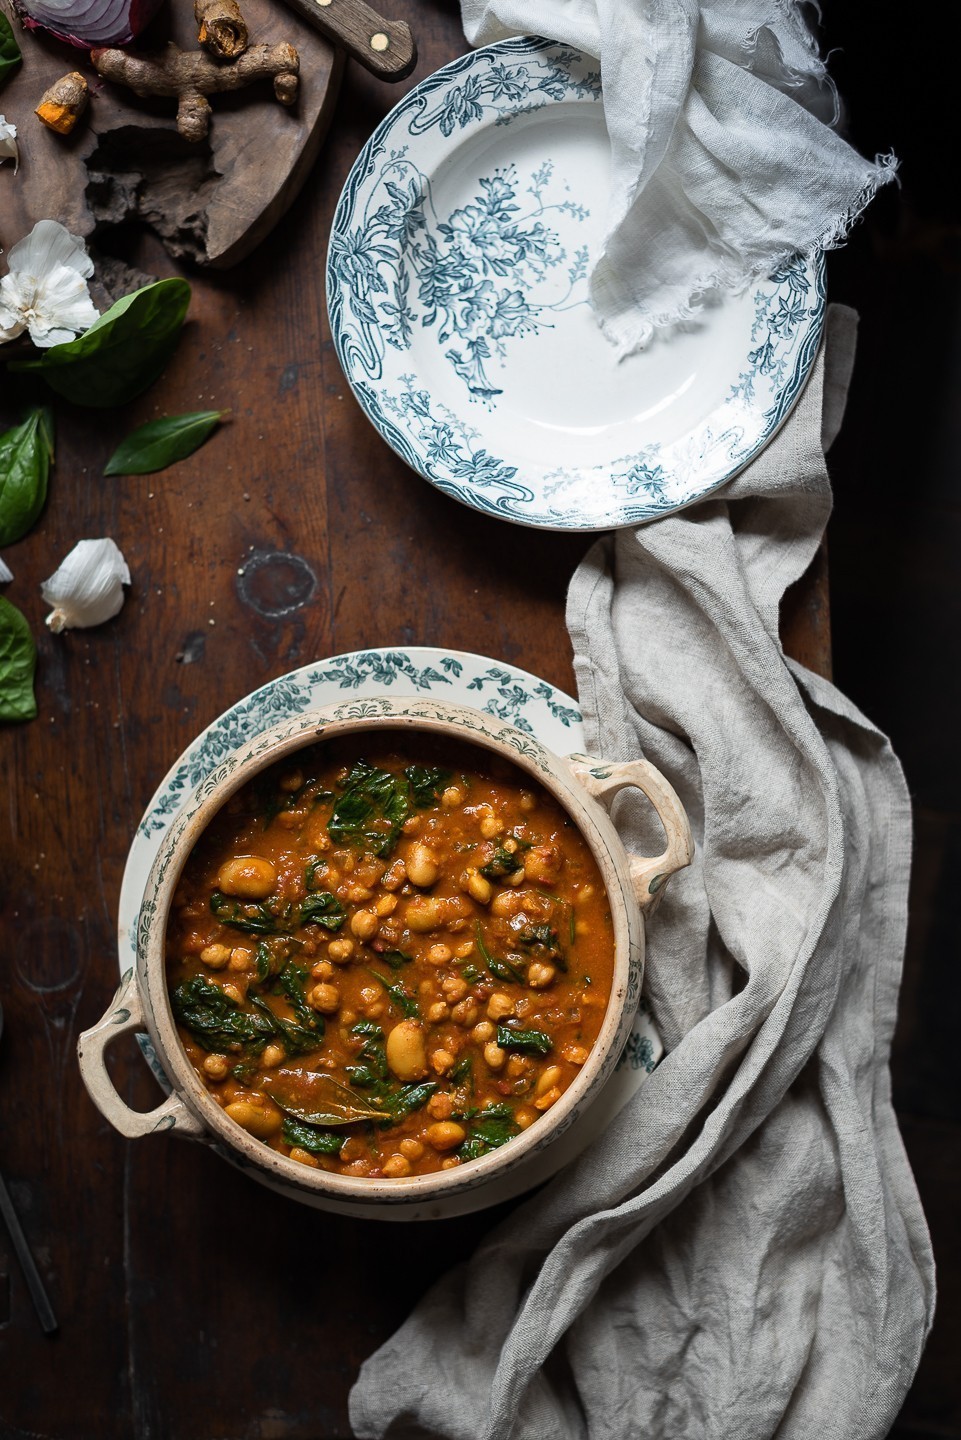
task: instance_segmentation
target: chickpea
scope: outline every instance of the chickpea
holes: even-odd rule
[[[449,1156],[443,1160],[440,1167],[443,1170],[448,1170],[458,1167],[461,1163],[460,1157],[456,1156]]]
[[[290,1152],[289,1158],[297,1162],[310,1168],[320,1168],[320,1163],[319,1159],[308,1151],[300,1147],[293,1147]]]
[[[427,1020],[434,1025],[440,1023],[449,1017],[450,1013],[449,1007],[442,1001],[437,1001],[428,1008],[427,1015]]]
[[[507,1064],[507,1074],[510,1079],[519,1079],[526,1076],[530,1073],[531,1067],[530,1061],[524,1057],[517,1055],[511,1055]]]
[[[310,972],[312,978],[320,980],[330,980],[336,972],[334,967],[328,960],[322,960],[313,965]]]
[[[454,1064],[455,1057],[447,1049],[438,1049],[433,1052],[431,1056],[431,1065],[436,1074],[442,1075],[450,1071]]]
[[[350,1164],[359,1160],[365,1155],[365,1147],[362,1141],[354,1137],[346,1140],[339,1152],[339,1159],[346,1164]]]
[[[283,1047],[277,1044],[270,1044],[264,1049],[260,1063],[263,1068],[273,1068],[281,1064],[285,1058],[285,1051]]]
[[[407,880],[406,869],[403,860],[397,860],[391,865],[382,878],[381,883],[384,889],[393,892],[400,888]]]
[[[507,1057],[507,1052],[494,1041],[486,1043],[483,1051],[484,1059],[489,1068],[493,1070],[500,1070],[505,1064]]]
[[[442,1093],[435,1093],[428,1102],[426,1108],[429,1115],[436,1120],[447,1120],[453,1112],[453,1103],[449,1095]]]
[[[459,943],[455,948],[454,953],[458,959],[467,959],[472,955],[475,949],[475,944],[473,940]]]
[[[454,1006],[451,1012],[451,1019],[459,1026],[469,1027],[476,1021],[478,1012],[476,1004],[472,999],[465,999]]]
[[[515,1113],[515,1120],[522,1130],[526,1130],[533,1122],[537,1117],[533,1111],[525,1107],[518,1109]]]
[[[315,986],[309,994],[308,999],[312,1008],[323,1014],[334,1014],[340,1007],[340,991],[336,986],[326,983],[322,983]]]
[[[428,846],[420,842],[416,842],[410,846],[405,863],[408,880],[419,888],[428,888],[435,883],[439,875],[439,868],[436,856]]]
[[[595,887],[591,884],[585,884],[579,887],[574,897],[574,905],[584,904],[594,897]]]
[[[493,892],[490,882],[475,869],[467,871],[466,890],[477,903],[484,905],[490,904]]]
[[[556,968],[552,965],[534,960],[529,966],[527,976],[527,983],[530,988],[537,989],[544,989],[553,982],[556,976]]]
[[[350,927],[353,934],[362,941],[368,941],[372,939],[379,928],[379,920],[377,916],[372,910],[363,909],[355,912],[351,918]]]
[[[279,783],[279,788],[286,793],[295,793],[302,788],[304,781],[303,773],[299,770],[295,770],[282,776]]]
[[[588,1049],[583,1046],[571,1044],[564,1047],[561,1052],[564,1059],[573,1064],[579,1066],[584,1064],[588,1057],[589,1053]]]
[[[204,947],[200,953],[200,960],[211,969],[222,969],[228,962],[231,955],[230,947],[222,944],[211,944]]]
[[[489,1021],[481,1021],[472,1028],[471,1035],[473,1040],[479,1044],[484,1044],[493,1039],[496,1034],[496,1027]]]
[[[374,906],[374,912],[379,917],[384,918],[392,914],[397,907],[398,901],[397,896],[392,894],[387,894],[380,897],[376,902]]]
[[[490,996],[487,1007],[487,1014],[490,1020],[497,1021],[505,1018],[514,1012],[514,1003],[508,995],[502,992],[496,992]]]
[[[536,802],[535,797],[530,792],[522,791],[519,798],[520,808],[526,812],[530,812],[535,808]]]
[[[243,1100],[238,1100],[226,1105],[224,1113],[232,1120],[258,1139],[266,1139],[278,1132],[281,1128],[282,1118],[279,1110],[269,1110],[265,1107]]]
[[[372,898],[373,892],[368,886],[356,884],[347,886],[344,897],[349,904],[361,904],[368,901]]]
[[[409,1159],[402,1154],[394,1154],[385,1161],[382,1168],[383,1175],[389,1178],[400,1178],[410,1175],[412,1168]]]
[[[464,796],[462,790],[454,786],[446,788],[442,793],[441,798],[441,804],[446,808],[452,808],[463,803]]]
[[[329,959],[337,964],[345,964],[350,958],[354,949],[353,941],[346,937],[332,940],[328,946],[327,954]]]
[[[452,957],[452,951],[447,945],[441,944],[435,944],[430,947],[427,953],[427,957],[430,962],[435,965],[443,965],[450,961]]]
[[[411,1081],[425,1078],[428,1073],[424,1029],[418,1021],[407,1019],[393,1027],[386,1039],[386,1055],[388,1066],[397,1078],[403,1081]]]
[[[254,957],[250,951],[245,948],[240,947],[236,947],[230,951],[230,958],[228,963],[228,967],[231,971],[238,972],[246,971],[251,966]]]
[[[494,839],[500,832],[501,826],[499,820],[491,812],[482,816],[480,823],[480,832],[483,838],[488,839]]]
[[[217,886],[224,894],[252,901],[263,900],[274,891],[277,881],[276,870],[271,862],[260,856],[231,857],[220,868],[217,878]]]
[[[542,1095],[535,1099],[534,1106],[538,1111],[543,1111],[551,1107],[560,1098],[561,1092],[558,1086],[554,1086]]]
[[[443,900],[435,896],[414,895],[407,903],[405,914],[405,922],[409,929],[418,933],[424,933],[440,927],[444,922],[446,915],[446,907]]]
[[[492,914],[501,918],[509,917],[517,907],[517,898],[506,891],[500,891],[491,901],[490,909]],[[522,871],[516,873],[523,875]]]
[[[452,1121],[446,1121],[433,1124],[427,1129],[426,1137],[431,1146],[436,1150],[443,1151],[452,1149],[463,1143],[466,1137],[466,1133],[462,1126]]]
[[[227,1077],[230,1069],[230,1061],[226,1055],[211,1053],[204,1058],[202,1065],[205,1075],[214,1082],[221,1081]]]
[[[420,1158],[424,1152],[424,1145],[415,1139],[411,1138],[406,1138],[400,1141],[399,1148],[400,1152],[410,1160],[415,1160]]]
[[[535,1092],[536,1096],[540,1097],[556,1086],[562,1077],[561,1067],[552,1064],[542,1071],[536,1083]]]
[[[379,1000],[381,993],[380,989],[367,985],[360,989],[359,998],[364,1007],[368,1007]]]
[[[462,977],[450,977],[442,981],[441,988],[447,1001],[452,1004],[464,999],[469,990],[467,983]]]
[[[222,987],[223,993],[237,1005],[242,1005],[245,997],[243,991],[237,986],[229,982]]]

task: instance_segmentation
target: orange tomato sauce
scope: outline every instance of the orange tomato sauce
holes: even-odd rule
[[[166,939],[168,987],[180,1039],[200,1079],[230,1118],[268,1146],[308,1166],[346,1175],[397,1179],[456,1167],[508,1142],[548,1113],[578,1073],[599,1033],[613,984],[614,941],[609,903],[596,862],[576,826],[554,799],[523,772],[469,745],[431,746],[381,731],[362,744],[333,741],[307,748],[250,783],[217,814],[188,859],[174,898]]]

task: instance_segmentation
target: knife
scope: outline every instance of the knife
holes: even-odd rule
[[[361,0],[286,0],[294,10],[335,44],[343,48],[366,69],[382,80],[394,82],[404,79],[412,72],[417,62],[417,50],[409,27],[405,22],[385,20]]]

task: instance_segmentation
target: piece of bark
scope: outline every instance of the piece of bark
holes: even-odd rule
[[[295,198],[318,153],[332,115],[344,63],[344,55],[298,17],[266,0],[244,0],[248,23],[259,41],[273,45],[289,38],[300,53],[302,84],[296,108],[280,107],[268,85],[257,85],[242,95],[221,97],[209,138],[193,147],[181,139],[166,100],[139,99],[127,90],[104,85],[88,113],[92,119],[65,141],[37,123],[20,127],[20,174],[0,167],[0,244],[6,249],[31,230],[37,220],[54,216],[72,233],[89,240],[95,230],[140,220],[156,232],[172,257],[222,269],[244,259],[272,228]],[[3,86],[3,107],[7,116],[33,111],[39,95],[64,73],[67,48],[39,32],[19,33],[24,62]],[[168,9],[172,39],[187,50],[197,44],[192,7],[175,6]],[[10,15],[9,0],[0,0],[0,8]]]

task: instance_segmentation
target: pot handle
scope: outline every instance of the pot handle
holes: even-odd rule
[[[568,763],[575,777],[590,795],[609,808],[616,795],[625,788],[638,787],[652,803],[665,833],[667,843],[663,853],[655,857],[641,857],[629,853],[629,872],[635,895],[642,914],[649,917],[655,910],[670,876],[691,864],[695,847],[685,810],[673,787],[653,765],[642,759],[612,764],[586,755],[570,755]]]
[[[130,1139],[170,1130],[194,1137],[203,1136],[204,1128],[175,1093],[159,1106],[148,1112],[133,1111],[120,1097],[106,1068],[105,1053],[110,1044],[124,1033],[144,1028],[144,1020],[135,973],[132,969],[127,971],[108,1011],[97,1024],[81,1034],[78,1041],[78,1060],[83,1079],[91,1098],[104,1117],[123,1135]]]

